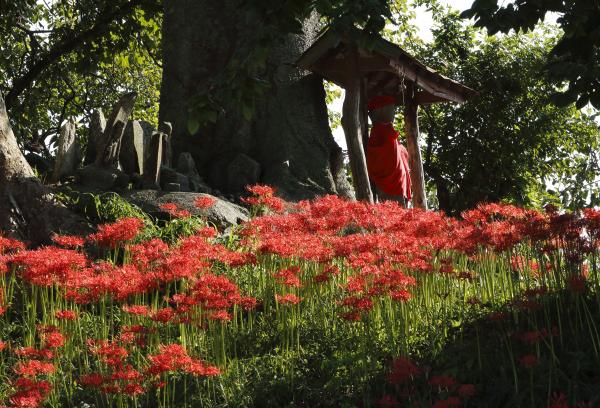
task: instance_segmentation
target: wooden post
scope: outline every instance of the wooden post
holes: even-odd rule
[[[347,74],[345,99],[343,105],[343,114],[341,122],[345,135],[348,148],[352,177],[357,199],[373,203],[373,197],[369,180],[368,175],[365,152],[363,146],[361,122],[360,116],[361,90],[361,81],[358,68],[358,58],[357,51],[354,49],[354,61]]]
[[[359,117],[360,119],[361,133],[363,145],[363,150],[366,154],[368,148],[369,132],[369,120],[367,106],[368,102],[366,93],[367,85],[368,80],[365,78],[361,78],[361,87],[359,107],[360,112]],[[370,177],[369,180],[373,202],[378,202],[378,198],[375,189],[374,185]]]
[[[413,208],[419,208],[427,210],[427,201],[426,197],[424,175],[423,166],[419,142],[418,105],[415,101],[414,96],[414,87],[409,87],[407,91],[408,95],[405,99],[405,108],[404,112],[405,128],[405,132],[407,140],[407,148],[409,155],[409,161],[412,192],[412,198]]]

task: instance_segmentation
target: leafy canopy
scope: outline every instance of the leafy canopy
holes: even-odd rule
[[[562,107],[575,101],[579,109],[591,103],[596,109],[600,109],[600,2],[594,0],[519,0],[506,4],[497,0],[475,0],[470,9],[463,12],[462,16],[466,18],[475,18],[477,27],[486,27],[491,35],[500,32],[506,33],[512,30],[530,31],[551,12],[559,14],[558,22],[563,32],[558,41],[547,53],[547,63],[545,67],[552,80],[559,85],[568,84],[564,91],[554,95],[554,101]]]
[[[561,32],[550,27],[543,27],[526,35],[512,34],[497,38],[480,35],[472,28],[463,26],[457,13],[441,13],[436,16],[437,24],[434,30],[434,42],[422,52],[427,63],[443,73],[479,91],[479,96],[465,104],[439,104],[424,108],[421,117],[421,128],[427,143],[424,155],[426,173],[436,189],[440,207],[450,213],[456,214],[483,201],[492,202],[506,200],[524,205],[540,205],[551,202],[573,207],[599,204],[598,185],[593,183],[600,170],[599,163],[600,132],[594,120],[573,106],[561,108],[549,103],[556,87],[545,77],[538,74],[546,62],[546,56]]]

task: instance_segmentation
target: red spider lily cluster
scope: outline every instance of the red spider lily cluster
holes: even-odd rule
[[[290,341],[300,342],[296,318],[305,309],[322,309],[325,302],[336,311],[326,317],[349,327],[385,327],[393,349],[406,331],[397,329],[437,301],[450,306],[450,298],[466,310],[497,300],[509,308],[536,311],[550,292],[568,290],[572,296],[585,296],[597,283],[596,265],[589,261],[600,245],[600,211],[588,209],[578,213],[561,213],[551,208],[544,212],[497,204],[481,205],[456,219],[434,212],[404,209],[393,202],[371,205],[328,196],[295,204],[283,203],[269,186],[252,186],[246,202],[269,214],[252,220],[243,226],[241,239],[226,247],[213,228],[203,228],[171,245],[157,238],[140,242],[144,221],[130,217],[97,227],[99,231],[87,237],[53,236],[56,246],[28,249],[20,242],[0,237],[0,315],[11,314],[15,280],[28,288],[23,293],[32,303],[46,301],[44,312],[38,312],[38,303],[26,310],[28,320],[46,323],[36,328],[38,346],[13,349],[20,361],[13,366],[11,406],[40,406],[52,392],[50,378],[59,368],[55,363],[57,350],[85,344],[86,368],[75,375],[79,383],[102,394],[135,397],[167,386],[167,376],[214,377],[226,368],[225,345],[227,333],[250,325],[255,314],[276,310],[275,319],[287,319],[282,326],[291,334],[283,336],[288,351]],[[400,406],[419,380],[435,397],[434,407],[458,407],[478,393],[476,387],[447,376],[434,376],[410,359],[401,357],[394,360],[388,380],[398,393],[381,398],[379,406]],[[514,335],[531,351],[512,359],[523,371],[536,369],[542,358],[535,348],[560,336],[560,329],[550,324]],[[96,336],[84,339],[81,330],[90,314],[103,322]],[[190,218],[189,212],[169,203],[160,207],[174,218]],[[510,310],[494,311],[488,318],[497,325],[507,321]],[[193,356],[201,350],[217,350],[206,360],[218,362],[219,368]],[[108,259],[95,259],[86,248],[95,245],[109,254]],[[196,200],[197,208],[208,209],[216,202],[208,196]],[[0,342],[0,351],[5,353],[8,343]],[[184,347],[190,335],[195,339]]]

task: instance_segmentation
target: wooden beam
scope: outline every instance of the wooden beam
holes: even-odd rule
[[[407,94],[406,102],[404,111],[405,131],[407,142],[407,148],[409,155],[409,161],[411,182],[412,194],[412,200],[413,208],[420,208],[427,211],[427,202],[424,177],[424,173],[420,147],[419,142],[418,105],[414,98],[414,88],[409,87]]]
[[[439,84],[427,76],[432,76],[426,71],[420,72],[408,62],[398,60],[394,60],[389,62],[390,64],[398,75],[408,79],[424,89],[426,91],[445,100],[460,103],[466,102],[466,97],[458,92],[451,90],[447,87]]]
[[[317,72],[347,72],[349,65],[356,63],[350,55],[342,58],[330,58],[318,61],[319,62],[314,63],[311,69]],[[358,62],[360,72],[369,73],[371,72],[382,71],[392,72],[389,59],[377,55],[370,57],[360,57]]]
[[[352,177],[357,199],[373,203],[373,197],[369,180],[368,175],[365,152],[363,147],[361,123],[360,117],[361,89],[361,78],[359,74],[358,63],[358,58],[356,58],[347,68],[346,92],[343,107],[343,114],[341,122],[345,135],[348,148]],[[357,50],[355,49],[353,53],[357,57]]]

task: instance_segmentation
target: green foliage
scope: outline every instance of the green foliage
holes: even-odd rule
[[[551,79],[558,85],[568,84],[568,88],[563,92],[554,94],[554,100],[560,107],[575,102],[579,109],[590,103],[596,108],[600,109],[600,6],[597,0],[569,0],[565,1],[553,0],[517,0],[506,5],[498,5],[498,0],[476,0],[470,9],[463,13],[464,18],[476,18],[476,26],[487,27],[491,35],[497,32],[508,32],[512,29],[526,31],[533,30],[539,21],[543,21],[549,12],[557,13],[561,16],[557,21],[564,32],[552,49],[547,49],[547,63],[545,67]]]
[[[104,108],[107,112],[122,93],[135,90],[138,94],[134,117],[152,122],[157,122],[161,69],[160,65],[161,19],[159,0],[111,1],[96,1],[88,0],[73,2],[65,0],[42,2],[20,0],[1,5],[0,26],[0,91],[5,95],[17,138],[29,150],[36,150],[48,158],[62,122],[70,116],[85,124],[94,108]],[[79,130],[80,141],[85,141],[85,132]]]
[[[434,30],[435,41],[423,53],[425,60],[444,74],[478,91],[480,95],[464,105],[439,104],[423,108],[421,130],[426,135],[425,170],[432,183],[436,187],[440,208],[455,214],[482,201],[492,202],[506,200],[524,205],[540,205],[550,202],[559,203],[572,208],[598,204],[598,185],[593,183],[599,170],[598,148],[600,144],[600,132],[592,117],[571,107],[558,107],[549,103],[556,87],[539,73],[545,63],[545,57],[557,38],[557,30],[545,28],[526,35],[513,34],[497,38],[480,36],[475,29],[462,26],[457,14],[437,14],[437,24]]]

